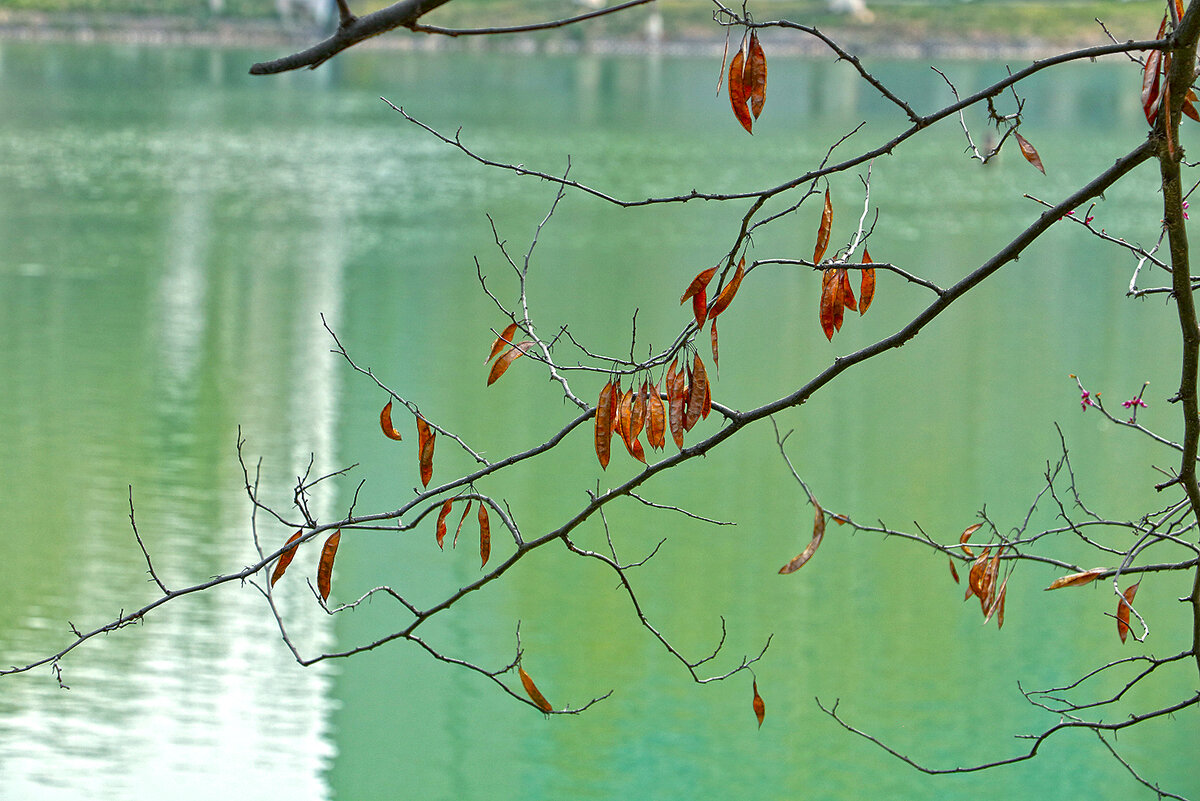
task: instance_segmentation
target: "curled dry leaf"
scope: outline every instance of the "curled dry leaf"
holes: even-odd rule
[[[1119,600],[1116,617],[1118,634],[1122,643],[1126,641],[1129,631],[1129,621],[1131,605],[1140,583],[1140,581],[1127,588],[1124,592],[1123,597]]]
[[[302,535],[302,531],[296,531],[285,543],[285,549],[281,554],[268,582],[272,587],[284,574],[287,568],[295,556],[298,546],[298,541]]]
[[[960,583],[960,579],[959,575],[955,566],[953,557],[949,557],[949,567],[951,574],[953,578],[956,583]]]
[[[432,476],[433,466],[433,458],[436,435],[431,429],[425,420],[418,414],[415,419],[418,433],[419,468],[422,485],[427,487]]]
[[[383,434],[390,439],[398,441],[402,439],[401,434],[394,428],[391,416],[392,406],[392,402],[390,399],[380,413],[380,423]]]
[[[760,116],[765,102],[765,89],[767,77],[767,68],[764,51],[755,32],[751,31],[747,59],[743,70],[744,93],[748,97],[752,114],[755,120]]]
[[[457,526],[455,536],[452,541],[452,547],[456,547],[458,537],[461,531],[466,517],[472,508],[473,500],[469,499],[467,504],[460,517],[460,520]]]
[[[478,513],[478,519],[480,535],[480,546],[481,568],[486,565],[490,555],[490,528],[489,517],[486,505],[481,501]]]
[[[731,304],[737,292],[744,275],[745,258],[743,257],[740,261],[730,282],[722,288],[708,310],[708,318],[713,320]]]
[[[489,356],[485,361],[485,363],[489,362],[507,346],[513,343],[515,335],[520,327],[515,323],[510,323],[503,331],[494,342]]]
[[[1154,50],[1148,53],[1144,68],[1141,100],[1144,113],[1149,124],[1154,127],[1161,99],[1162,51]],[[1156,38],[1161,39],[1168,23],[1165,13]]]
[[[658,385],[653,383],[650,387],[649,396],[649,417],[647,429],[647,436],[648,444],[655,449],[662,450],[665,446],[666,413]]]
[[[758,723],[760,729],[762,725],[765,717],[765,704],[757,689],[756,680],[752,680],[753,700],[752,704]]]
[[[1045,590],[1054,590],[1065,587],[1080,586],[1090,583],[1108,571],[1106,567],[1098,567],[1087,571],[1075,573],[1061,577],[1053,581]]]
[[[866,312],[872,301],[875,290],[875,268],[866,268],[861,270],[861,281],[859,297],[859,305],[858,310],[861,316]],[[862,263],[867,264],[872,262],[868,252],[865,248]]]
[[[685,430],[690,430],[701,417],[704,411],[705,400],[708,390],[706,373],[702,361],[697,353],[694,358],[693,366],[690,371],[689,390],[684,424]]]
[[[685,417],[685,403],[682,373],[678,371],[676,361],[673,361],[668,371],[666,378],[668,402],[669,426],[674,440],[681,451],[683,447],[683,441]]]
[[[1025,159],[1045,175],[1045,170],[1039,155],[1034,147],[1020,134],[1014,131],[1014,136]]]
[[[704,292],[716,272],[716,266],[702,271],[692,280],[679,301],[681,305],[694,296],[699,293]]]
[[[597,402],[594,435],[595,450],[602,468],[606,469],[610,459],[613,407],[612,401],[614,385],[609,380],[602,389]]]
[[[630,440],[637,440],[643,430],[646,420],[648,408],[648,382],[644,381],[631,402],[630,435]]]
[[[452,508],[453,499],[447,499],[442,506],[436,524],[436,539],[439,549],[444,549],[444,539],[447,532],[446,519]]]
[[[340,540],[340,529],[326,540],[319,559],[317,574],[317,587],[323,601],[327,600],[331,590],[331,578],[334,561]]]
[[[987,597],[988,593],[986,584],[988,568],[988,559],[990,552],[990,548],[986,548],[973,562],[969,572],[968,581],[968,588],[964,600],[974,595],[979,598],[982,607],[986,610]]]
[[[1007,576],[1001,584],[999,589],[990,600],[985,614],[984,625],[988,623],[992,617],[999,612],[998,623],[998,628],[1002,628],[1003,622],[1003,611],[1004,599],[1006,594]]]
[[[535,705],[539,707],[544,713],[549,713],[553,711],[553,707],[542,694],[538,689],[530,676],[522,668],[518,666],[519,675],[523,686],[526,692]]]
[[[731,61],[728,82],[728,89],[731,106],[736,118],[748,133],[752,133],[752,119],[747,104],[746,87],[744,81],[744,62],[745,56],[740,48]]]
[[[850,282],[848,271],[844,268],[839,268],[838,271],[841,282],[841,297],[844,308],[854,311],[858,310],[857,306]]]
[[[819,318],[822,329],[828,340],[832,339],[833,334],[841,327],[843,316],[843,310],[841,300],[841,282],[835,269],[829,269],[822,272],[822,285],[819,312]]]
[[[960,537],[960,547],[967,556],[974,557],[973,550],[966,543],[972,535],[982,527],[982,524],[975,524],[966,528]]]
[[[714,318],[711,323],[710,332],[710,340],[714,363],[714,367],[719,368],[719,351],[718,334],[716,322]]]
[[[526,340],[516,344],[502,355],[493,365],[488,377],[487,384],[489,386],[499,379],[507,370],[513,361],[528,351],[536,343],[531,340]]]
[[[1185,115],[1200,123],[1200,115],[1197,111],[1194,104],[1197,100],[1197,96],[1194,90],[1189,89],[1182,104],[1182,111]]]
[[[831,229],[833,212],[828,188],[825,193],[823,209],[815,247],[813,261],[814,265],[820,264],[828,246]]]
[[[779,570],[779,574],[789,574],[795,572],[811,558],[820,544],[824,534],[826,525],[824,512],[820,504],[813,498],[813,504],[815,508],[815,515],[813,537],[809,544],[802,553],[797,556]]]
[[[694,318],[698,329],[702,327],[708,313],[706,289],[702,289],[692,296],[693,312]]]
[[[632,387],[626,391],[621,398],[617,408],[617,419],[618,421],[617,430],[625,444],[627,448],[631,448],[630,440],[633,390]]]

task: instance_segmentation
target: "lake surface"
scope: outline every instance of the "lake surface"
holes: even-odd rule
[[[331,353],[322,313],[358,362],[492,458],[542,442],[574,414],[531,361],[485,390],[482,357],[502,319],[476,282],[475,258],[504,300],[515,291],[485,214],[519,255],[554,198],[551,185],[482,168],[390,111],[380,95],[494,159],[570,175],[621,197],[751,189],[798,173],[862,120],[859,147],[883,143],[903,127],[898,115],[833,62],[772,61],[767,106],[751,139],[714,92],[719,64],[712,60],[355,52],[313,72],[262,79],[244,73],[263,53],[0,43],[0,490],[0,662],[20,665],[65,646],[71,624],[89,629],[155,596],[129,524],[129,503],[163,581],[175,588],[238,569],[256,557],[236,446],[239,428],[267,501],[286,508],[298,475],[360,465],[312,496],[322,520],[343,515],[362,479],[357,512],[397,508],[418,481],[409,419],[399,446],[378,434],[383,393]],[[204,799],[227,792],[258,799],[1130,798],[1140,787],[1093,738],[1052,738],[1036,761],[982,774],[928,778],[841,729],[815,706],[816,696],[911,757],[945,768],[1022,752],[1012,737],[1056,722],[1024,701],[1016,688],[1065,684],[1100,663],[1141,651],[1167,655],[1186,648],[1183,578],[1145,581],[1137,599],[1155,631],[1145,646],[1116,640],[1105,588],[1041,593],[1056,573],[1024,565],[1010,581],[1005,629],[986,628],[934,553],[832,526],[816,558],[795,576],[776,573],[810,538],[812,513],[778,453],[770,425],[762,425],[644,489],[648,499],[738,524],[719,528],[631,503],[612,507],[608,520],[623,557],[633,561],[667,538],[655,560],[633,574],[653,622],[693,658],[712,650],[724,615],[730,636],[712,672],[726,671],[774,637],[755,674],[768,711],[761,731],[753,720],[749,675],[700,687],[640,626],[611,575],[550,546],[426,631],[446,652],[497,667],[511,659],[519,620],[525,667],[556,706],[615,692],[584,715],[545,719],[480,678],[401,645],[303,670],[290,657],[258,592],[234,585],[167,605],[137,626],[89,643],[63,660],[63,691],[47,669],[0,680],[0,799]],[[1003,528],[1020,524],[1064,432],[1086,500],[1118,520],[1155,507],[1152,486],[1175,458],[1081,410],[1071,372],[1115,404],[1151,381],[1142,420],[1173,437],[1177,324],[1162,300],[1127,301],[1132,261],[1065,226],[902,349],[851,374],[781,420],[795,464],[826,508],[953,541],[983,507]],[[873,166],[872,201],[881,210],[871,254],[946,284],[976,266],[1038,213],[1024,192],[1056,200],[1142,139],[1137,67],[1113,60],[1075,67],[1028,86],[1024,132],[1040,151],[1049,179],[1010,152],[985,170],[963,156],[963,134],[952,119]],[[625,353],[636,308],[639,350],[670,340],[687,318],[673,298],[730,244],[745,204],[713,204],[626,211],[571,193],[542,233],[531,271],[530,304],[542,332],[564,325],[598,352]],[[742,409],[783,394],[841,355],[893,331],[928,301],[919,289],[882,275],[873,308],[827,344],[817,323],[817,277],[781,267],[752,275],[723,319],[717,400]],[[385,582],[428,600],[479,575],[472,549],[438,552],[430,521],[417,535],[344,535],[333,582],[338,603]],[[557,526],[595,489],[636,473],[622,452],[602,474],[583,430],[553,455],[482,487],[506,500],[529,533]],[[299,559],[277,593],[305,654],[366,642],[387,632],[396,612],[381,601],[331,619],[314,607]],[[1170,792],[1200,793],[1197,713],[1121,734],[1121,755]],[[1092,212],[1107,231],[1153,243],[1160,215],[1154,168],[1143,167]],[[756,237],[754,257],[810,254],[819,211],[812,205]],[[922,111],[947,102],[946,85],[923,64],[875,64]],[[834,179],[835,243],[846,239],[863,203],[856,178]],[[1113,717],[1194,692],[1195,670],[1177,669]],[[965,93],[1003,74],[1002,63],[941,63]],[[435,475],[444,480],[470,465],[442,441]],[[257,533],[274,549],[292,532],[260,515]],[[577,534],[582,546],[604,548],[604,531],[594,522]],[[1065,558],[1098,558],[1062,542]],[[589,400],[600,384],[576,379]]]

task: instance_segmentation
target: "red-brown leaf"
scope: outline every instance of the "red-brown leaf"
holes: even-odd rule
[[[515,322],[506,327],[494,342],[489,356],[485,361],[485,363],[489,362],[502,350],[514,342],[514,337],[519,328]]]
[[[1141,100],[1144,113],[1149,124],[1154,127],[1161,97],[1162,51],[1154,50],[1148,53],[1144,68]],[[1158,34],[1156,38],[1161,39],[1166,28],[1168,15],[1164,15]]]
[[[490,555],[490,528],[489,517],[486,505],[481,501],[479,508],[478,515],[478,519],[480,534],[480,546],[481,568],[486,565]]]
[[[767,77],[767,67],[765,59],[765,54],[756,34],[752,30],[749,43],[748,54],[743,73],[744,92],[749,99],[751,111],[755,120],[760,116],[765,102],[765,89]]]
[[[693,312],[695,321],[698,329],[702,327],[707,315],[707,300],[706,289],[703,288],[692,296]]]
[[[813,263],[820,264],[828,246],[831,229],[833,212],[828,188],[825,193],[824,204],[814,252]]]
[[[460,520],[457,526],[455,536],[452,541],[452,547],[456,547],[458,537],[461,531],[466,517],[469,513],[473,504],[473,500],[469,499],[467,504],[460,517]]]
[[[1091,582],[1108,571],[1105,567],[1098,567],[1087,571],[1075,573],[1061,577],[1053,581],[1049,586],[1045,588],[1048,591],[1065,587],[1080,586],[1087,584]]]
[[[813,555],[820,544],[825,531],[825,515],[823,509],[814,499],[815,515],[813,537],[806,549],[779,570],[779,574],[790,574],[801,568]]]
[[[633,388],[626,390],[621,399],[618,406],[618,424],[617,429],[627,448],[631,448],[630,442]]]
[[[612,407],[613,385],[609,380],[602,389],[597,402],[594,435],[594,445],[602,469],[606,469],[610,459],[613,408]]]
[[[708,285],[715,274],[717,269],[715,266],[702,271],[693,279],[679,301],[681,305],[698,293],[705,291]]]
[[[326,540],[319,559],[317,574],[317,584],[318,590],[323,600],[327,600],[331,590],[331,578],[334,561],[340,538],[340,529]]]
[[[753,699],[752,704],[758,723],[760,729],[762,725],[765,717],[765,704],[757,689],[756,680],[752,680]]]
[[[1129,621],[1131,605],[1140,583],[1140,581],[1127,588],[1124,592],[1123,597],[1118,601],[1117,618],[1117,630],[1122,643],[1126,641],[1129,630]]]
[[[743,257],[740,261],[730,282],[722,288],[717,297],[711,305],[708,311],[708,319],[714,319],[729,306],[737,292],[744,275],[745,258]]]
[[[553,707],[542,694],[538,689],[529,675],[520,667],[518,667],[519,675],[524,688],[526,692],[534,703],[537,706],[545,713],[549,713],[553,711]]]
[[[971,536],[982,527],[982,524],[975,524],[966,528],[960,537],[960,547],[967,556],[974,557],[974,554],[970,546],[966,545],[967,542]]]
[[[1045,175],[1045,170],[1039,155],[1034,147],[1020,134],[1014,131],[1014,136],[1017,141],[1021,151],[1026,160],[1039,170]]]
[[[645,425],[648,409],[648,383],[645,379],[631,403],[630,440],[638,439]]]
[[[648,444],[655,449],[662,450],[665,446],[666,413],[658,385],[653,383],[650,387],[649,396],[649,418],[647,430],[647,436]]]
[[[690,371],[689,390],[687,402],[687,407],[684,424],[685,430],[690,430],[700,418],[703,412],[704,400],[707,389],[707,379],[701,359],[697,353],[694,358],[694,364]]]
[[[669,426],[674,440],[681,451],[683,447],[683,439],[685,431],[685,394],[684,379],[681,371],[676,370],[676,364],[674,360],[667,374],[667,381],[669,385],[668,396],[669,418]]]
[[[297,542],[302,535],[302,531],[298,531],[285,542],[286,549],[282,552],[270,577],[269,583],[272,587],[284,574],[288,566],[295,557],[298,546]]]
[[[421,416],[417,414],[416,423],[418,434],[419,466],[422,485],[427,487],[432,476],[434,451],[436,435]]]
[[[442,506],[436,524],[436,541],[440,549],[444,549],[444,539],[447,532],[446,519],[452,508],[453,499],[447,499]]]
[[[489,386],[499,379],[507,370],[513,361],[528,351],[536,343],[530,340],[526,340],[516,344],[502,355],[493,365],[488,377],[487,384]]]
[[[840,327],[843,314],[841,300],[841,283],[837,276],[837,270],[829,269],[822,272],[822,284],[819,313],[819,318],[822,329],[829,341],[833,335]]]
[[[860,315],[864,315],[872,301],[875,290],[875,268],[867,268],[862,270],[859,298],[859,311]],[[868,253],[865,248],[862,263],[873,263]]]
[[[400,433],[394,428],[391,416],[392,406],[392,402],[390,399],[380,413],[380,424],[384,435],[393,440],[399,441],[402,438]]]
[[[847,270],[839,267],[838,271],[841,281],[841,296],[844,308],[854,311],[858,311]]]
[[[1189,88],[1188,93],[1183,102],[1182,107],[1182,112],[1195,121],[1200,122],[1200,115],[1194,105],[1197,98],[1195,92]]]
[[[718,334],[716,320],[712,318],[710,330],[710,340],[714,363],[714,367],[719,368],[719,353]]]
[[[728,88],[732,109],[739,123],[744,127],[747,132],[752,134],[752,120],[748,106],[743,74],[744,60],[743,52],[739,49],[731,61],[728,83]]]
[[[955,566],[953,557],[949,557],[949,566],[951,574],[953,578],[956,583],[960,583],[960,579],[959,575]]]

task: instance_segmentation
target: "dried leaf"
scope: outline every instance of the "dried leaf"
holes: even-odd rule
[[[998,628],[1002,629],[1005,617],[1005,604],[1007,579],[1006,579],[999,594],[998,604],[999,608],[997,616]]]
[[[817,237],[813,260],[813,264],[820,264],[828,246],[831,229],[833,212],[828,188],[825,193],[824,205]]]
[[[442,506],[436,524],[436,541],[440,549],[444,549],[444,539],[447,532],[446,519],[452,508],[453,499],[447,499]]]
[[[610,459],[612,424],[612,407],[613,385],[609,380],[602,389],[597,402],[595,419],[594,440],[595,450],[602,468],[606,469]]]
[[[822,272],[822,284],[819,313],[819,319],[824,333],[830,341],[836,330],[840,329],[843,316],[843,311],[841,301],[841,284],[835,269],[829,269]]]
[[[715,274],[717,269],[715,266],[702,271],[694,278],[685,291],[680,300],[681,305],[697,294],[705,291],[707,286]]]
[[[702,327],[707,315],[707,301],[706,290],[702,288],[701,290],[692,296],[693,312],[695,321],[698,329]]]
[[[473,504],[473,500],[469,499],[467,504],[460,517],[460,520],[456,529],[455,535],[452,541],[452,548],[456,546],[458,538],[463,526],[466,517],[469,513]]]
[[[380,424],[384,435],[393,440],[399,441],[402,438],[400,433],[394,428],[391,416],[392,402],[390,399],[380,413]]]
[[[630,440],[637,440],[643,430],[646,420],[648,408],[648,382],[644,381],[631,402],[630,431]]]
[[[1140,580],[1125,590],[1123,594],[1123,598],[1119,600],[1117,612],[1117,630],[1122,643],[1126,641],[1129,631],[1129,621],[1131,605],[1140,583]]]
[[[953,557],[949,557],[949,566],[951,574],[953,578],[956,583],[960,583],[960,579],[959,575],[955,566]]]
[[[719,96],[723,84],[725,73],[725,69],[728,62],[728,53],[731,28],[726,27],[726,38],[723,51],[723,55],[721,67],[719,71],[718,84],[716,90],[716,96]]]
[[[644,450],[640,440],[634,439],[630,447],[630,452],[633,457],[646,465],[647,462]]]
[[[487,384],[489,386],[499,379],[507,370],[513,361],[525,353],[536,344],[534,341],[526,340],[516,344],[502,355],[493,365],[488,377]]]
[[[340,529],[326,540],[319,559],[317,574],[317,587],[323,601],[327,600],[331,590],[331,578],[334,561],[340,538]]]
[[[1065,587],[1076,586],[1081,586],[1090,583],[1108,571],[1106,567],[1098,567],[1087,571],[1075,573],[1061,577],[1053,581],[1045,590],[1053,590]]]
[[[1153,127],[1155,123],[1161,98],[1162,52],[1158,50],[1148,52],[1144,69],[1141,99],[1143,110],[1148,123]],[[1161,39],[1166,28],[1168,15],[1164,15],[1158,34],[1156,38]]]
[[[858,310],[848,275],[848,271],[844,268],[837,269],[841,279],[841,297],[844,308],[854,311]]]
[[[740,261],[730,282],[722,288],[717,297],[711,305],[708,311],[708,319],[714,319],[729,306],[737,292],[744,275],[745,258],[743,257]]]
[[[529,675],[520,667],[518,667],[519,676],[526,692],[537,707],[538,706],[544,713],[549,713],[553,711],[553,707],[546,699],[538,689]]]
[[[478,519],[480,534],[480,546],[481,568],[486,565],[490,555],[490,530],[489,517],[486,505],[481,501],[479,508],[478,515]]]
[[[1045,170],[1039,155],[1034,147],[1020,134],[1014,131],[1014,136],[1017,141],[1021,151],[1026,160],[1039,170],[1045,175]]]
[[[415,416],[418,433],[419,467],[423,486],[427,487],[432,476],[434,448],[436,436],[424,419],[419,414]]]
[[[861,281],[859,297],[859,311],[861,317],[866,312],[872,301],[875,290],[875,268],[867,268],[861,270]],[[868,252],[865,248],[862,263],[866,264],[872,262]]]
[[[848,516],[840,514],[832,515],[832,520],[839,525],[844,525],[851,522],[850,518]]]
[[[676,364],[674,360],[667,374],[667,381],[669,385],[668,396],[669,425],[673,438],[679,449],[683,450],[683,437],[685,430],[685,410],[684,381],[682,373],[676,370]]]
[[[694,364],[690,371],[689,390],[684,424],[685,430],[691,430],[702,415],[704,407],[704,401],[707,390],[707,378],[702,361],[697,353],[694,358]]]
[[[489,356],[484,363],[490,362],[503,349],[513,343],[516,332],[520,329],[516,323],[510,323],[503,331],[494,342]]]
[[[713,319],[711,323],[710,332],[710,340],[714,363],[714,366],[719,369],[719,354],[718,333],[715,319]]]
[[[1002,583],[994,599],[989,605],[988,609],[985,615],[984,624],[985,626],[993,616],[999,613],[998,622],[998,628],[1002,628],[1003,624],[1003,613],[1004,601],[1006,594],[1007,576]]]
[[[795,572],[801,567],[813,556],[823,537],[825,530],[825,515],[823,509],[814,499],[815,515],[813,537],[806,549],[779,570],[779,574],[789,574]]]
[[[753,700],[752,704],[758,723],[760,729],[762,725],[765,717],[765,704],[757,689],[756,680],[752,680]]]
[[[1200,123],[1200,115],[1194,105],[1195,99],[1195,92],[1189,89],[1188,95],[1184,100],[1182,106],[1182,111],[1185,115]]]
[[[732,108],[736,118],[748,133],[752,133],[752,120],[747,102],[743,71],[744,63],[744,55],[740,48],[731,61],[728,82],[728,90]]]
[[[666,411],[657,384],[651,384],[649,394],[649,419],[647,429],[647,436],[648,444],[655,449],[662,450],[665,446]]]
[[[960,547],[967,556],[974,557],[974,553],[969,545],[965,545],[971,536],[982,527],[982,523],[970,526],[966,529],[964,531],[960,537]]]
[[[626,390],[619,402],[618,409],[618,423],[617,430],[628,449],[631,449],[630,438],[632,410],[632,405],[633,389]]]
[[[281,578],[295,556],[298,546],[297,542],[302,535],[302,531],[298,531],[285,542],[286,548],[282,552],[270,577],[269,584],[273,587],[276,582]]]
[[[985,604],[987,598],[986,579],[988,568],[988,557],[991,549],[986,547],[979,557],[974,560],[970,569],[968,579],[968,589],[964,599],[969,598],[974,595],[980,599],[981,605]]]
[[[748,96],[753,117],[757,119],[761,114],[765,101],[765,89],[767,77],[767,67],[765,59],[765,54],[756,34],[752,30],[749,43],[748,56],[743,73],[744,93]]]

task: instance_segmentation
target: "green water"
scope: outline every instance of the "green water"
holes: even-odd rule
[[[165,583],[180,588],[252,561],[250,514],[235,450],[239,426],[268,502],[286,508],[298,474],[360,466],[312,495],[322,520],[343,515],[361,478],[358,512],[398,507],[418,481],[409,419],[399,446],[380,437],[376,420],[385,396],[331,353],[322,313],[358,361],[491,458],[542,442],[574,414],[533,363],[519,364],[488,390],[482,358],[502,318],[477,286],[475,257],[504,301],[515,291],[485,214],[519,255],[554,196],[548,184],[482,169],[381,104],[380,94],[493,158],[570,175],[621,197],[749,189],[794,174],[865,118],[860,147],[887,141],[903,121],[839,64],[773,61],[767,109],[750,139],[714,92],[718,64],[702,59],[520,57],[494,54],[352,54],[313,73],[252,80],[244,71],[261,53],[4,44],[0,49],[0,501],[0,663],[24,663],[66,644],[69,622],[88,629],[155,596],[128,521],[131,484],[138,526]],[[777,452],[770,425],[762,425],[644,489],[647,498],[738,524],[720,528],[628,503],[607,516],[622,558],[635,561],[667,536],[659,556],[633,574],[652,622],[692,659],[712,651],[725,616],[729,639],[712,672],[726,671],[774,637],[756,672],[768,716],[757,730],[747,676],[699,687],[638,623],[611,576],[551,545],[425,631],[432,645],[493,667],[511,660],[519,619],[526,667],[556,706],[614,693],[582,716],[545,719],[478,678],[402,645],[304,670],[294,664],[257,592],[232,586],[170,604],[140,625],[87,644],[63,661],[65,692],[46,670],[0,680],[0,799],[208,798],[225,791],[256,799],[1129,798],[1140,787],[1092,738],[1052,738],[1036,761],[977,775],[927,778],[839,728],[814,705],[817,696],[912,757],[946,768],[1023,751],[1012,737],[1056,722],[1024,702],[1016,689],[1066,683],[1097,664],[1142,650],[1164,656],[1185,649],[1182,578],[1145,581],[1137,597],[1155,632],[1145,646],[1117,642],[1104,589],[1041,593],[1055,574],[1024,565],[1010,582],[1005,629],[984,628],[940,559],[921,549],[832,527],[813,562],[792,577],[775,574],[808,541],[812,514]],[[1177,337],[1169,306],[1124,299],[1133,262],[1064,226],[898,352],[863,367],[782,418],[792,459],[826,508],[953,540],[984,505],[1002,527],[1020,524],[1063,429],[1087,500],[1114,519],[1152,508],[1155,471],[1174,458],[1080,410],[1071,372],[1115,403],[1151,382],[1142,419],[1171,436],[1178,430],[1170,395]],[[1137,70],[1116,61],[1076,67],[1028,87],[1026,135],[1039,149],[1050,179],[1011,154],[985,170],[967,160],[953,119],[874,165],[872,199],[881,213],[871,253],[945,284],[972,268],[1037,214],[1024,192],[1055,200],[1140,140]],[[626,353],[635,308],[639,350],[669,341],[687,317],[673,298],[730,243],[744,206],[713,204],[626,211],[570,194],[543,232],[531,270],[530,307],[543,332],[565,325],[595,352]],[[923,290],[882,275],[873,309],[827,344],[817,324],[817,279],[789,268],[762,269],[723,318],[717,401],[745,409],[785,392],[846,352],[893,331],[928,300]],[[415,535],[344,535],[334,579],[334,601],[387,582],[425,604],[479,575],[471,549],[437,552],[430,522]],[[594,490],[636,472],[622,453],[602,475],[583,430],[551,455],[480,487],[507,500],[528,535],[559,525]],[[314,608],[299,559],[278,591],[304,653],[352,646],[387,633],[397,611],[381,601],[331,620]],[[1122,756],[1170,792],[1200,792],[1195,710],[1121,735]],[[1110,232],[1148,243],[1157,235],[1155,172],[1145,167],[1110,193],[1095,215]],[[804,256],[812,245],[817,209],[808,210],[757,235],[754,256]],[[877,65],[923,111],[948,100],[944,84],[922,64]],[[1193,692],[1195,674],[1179,668],[1114,717]],[[835,179],[835,242],[862,210],[857,179]],[[1001,64],[940,64],[967,90],[1003,74]],[[440,440],[435,481],[469,468],[469,460]],[[291,532],[260,515],[257,532],[272,549]],[[580,545],[605,548],[604,532],[593,522],[576,533]],[[1065,541],[1060,554],[1096,562]],[[600,385],[575,378],[588,399]]]

